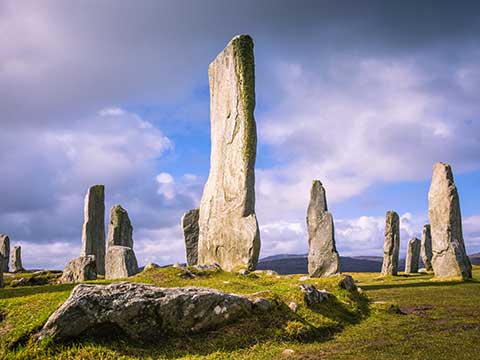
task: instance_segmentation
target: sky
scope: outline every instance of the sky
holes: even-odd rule
[[[443,161],[452,165],[460,198],[467,253],[480,252],[480,3],[476,1],[273,1],[175,0],[169,1],[27,1],[0,0],[0,200],[0,232],[10,235],[11,245],[21,245],[24,267],[61,269],[69,259],[80,255],[84,195],[90,185],[101,183],[106,187],[106,223],[111,205],[121,204],[129,213],[134,229],[134,248],[141,266],[150,261],[162,264],[186,261],[180,222],[183,212],[198,206],[209,170],[210,140],[208,65],[236,34],[250,33],[255,43],[257,123],[256,206],[262,241],[261,257],[283,253],[306,253],[308,245],[305,223],[311,181],[320,178],[326,189],[329,208],[335,219],[337,248],[342,256],[382,256],[385,212],[394,209],[401,216],[401,254],[405,253],[408,238],[420,235],[423,224],[428,223],[428,191],[434,162]]]

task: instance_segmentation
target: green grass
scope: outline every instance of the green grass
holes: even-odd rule
[[[293,359],[405,359],[474,359],[480,354],[480,283],[476,280],[467,282],[451,281],[441,282],[432,280],[431,274],[381,278],[379,274],[353,273],[363,291],[363,296],[348,293],[337,286],[338,278],[299,281],[299,275],[278,277],[264,274],[244,276],[225,272],[195,272],[196,277],[192,279],[182,276],[183,271],[175,268],[163,268],[142,273],[128,280],[166,287],[181,286],[202,286],[240,294],[262,292],[261,296],[275,300],[279,306],[267,313],[259,313],[216,331],[179,338],[166,338],[143,344],[120,338],[91,339],[87,336],[75,343],[57,344],[47,342],[35,344],[29,339],[31,334],[43,324],[51,313],[68,297],[73,285],[51,285],[1,289],[0,294],[0,358],[5,359],[242,359],[278,359],[284,349],[294,349]],[[303,296],[298,287],[298,283],[313,283],[320,289],[324,288],[334,293],[337,297],[312,309],[304,306]],[[287,306],[292,300],[299,305],[297,313],[293,313]],[[474,267],[474,278],[480,278],[480,267]]]

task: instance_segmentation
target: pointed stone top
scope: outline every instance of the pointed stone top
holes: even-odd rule
[[[436,177],[445,178],[449,181],[453,183],[454,181],[453,177],[453,173],[450,165],[446,163],[440,162],[438,162],[434,164],[433,169],[433,177]]]
[[[328,209],[326,197],[326,192],[320,180],[313,180],[310,195],[310,204],[309,208],[313,207],[318,210],[319,209],[322,211],[328,211]]]

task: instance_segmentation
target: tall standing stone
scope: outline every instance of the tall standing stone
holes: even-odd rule
[[[110,211],[110,221],[109,223],[107,241],[108,247],[116,245],[120,246],[124,246],[128,247],[133,248],[133,240],[132,236],[133,230],[127,211],[119,205],[114,205]]]
[[[425,224],[423,228],[421,242],[421,254],[422,260],[427,271],[432,271],[433,269],[431,262],[433,254],[432,250],[431,229],[429,224]]]
[[[24,271],[24,269],[22,265],[21,254],[21,246],[15,246],[12,251],[11,254],[11,267],[12,267],[11,271],[15,273],[16,272]]]
[[[442,163],[436,163],[433,168],[433,175],[428,197],[429,199],[429,213],[432,241],[432,265],[436,277],[461,277],[465,279],[472,277],[472,269],[470,261],[466,253],[463,237],[461,213],[459,199],[451,168],[448,164]]]
[[[332,215],[328,212],[325,189],[319,180],[314,180],[312,184],[310,196],[310,201],[307,212],[307,225],[309,241],[308,266],[309,275],[312,277],[320,277],[333,275],[340,272],[340,258],[335,246],[334,229],[334,224]]]
[[[385,239],[384,242],[384,256],[382,268],[382,275],[397,275],[398,271],[399,250],[400,242],[400,230],[399,226],[400,224],[399,217],[397,213],[393,211],[388,211],[386,215]]]
[[[8,236],[3,234],[0,234],[0,255],[3,259],[3,272],[9,272],[9,267],[10,247],[10,241]]]
[[[94,255],[96,260],[97,273],[101,275],[105,275],[105,215],[104,192],[104,185],[95,185],[90,187],[85,197],[84,216],[84,222],[82,232],[82,243],[81,256]]]
[[[420,239],[413,237],[408,243],[406,257],[405,269],[405,273],[418,273],[419,263],[420,251],[421,243]]]
[[[186,212],[182,217],[181,222],[185,244],[186,250],[186,256],[187,264],[190,266],[196,265],[198,261],[198,246],[199,228],[198,224],[199,218],[199,209],[193,209]]]
[[[202,195],[199,217],[198,263],[202,265],[217,263],[224,269],[230,271],[237,267],[245,267],[251,270],[256,269],[260,248],[260,235],[255,210],[255,176],[254,171],[256,156],[256,125],[254,117],[255,97],[255,87],[253,41],[249,35],[241,35],[234,38],[209,66],[210,103],[211,113],[211,148],[210,173]]]

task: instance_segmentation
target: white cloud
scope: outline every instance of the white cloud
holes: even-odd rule
[[[162,172],[156,176],[156,181],[159,183],[157,193],[161,195],[165,196],[165,198],[170,200],[174,198],[176,193],[176,188],[174,178],[168,173]]]

